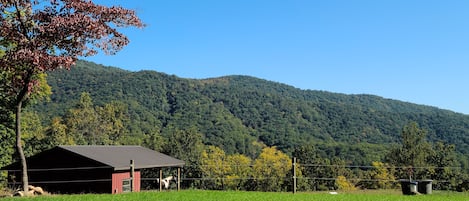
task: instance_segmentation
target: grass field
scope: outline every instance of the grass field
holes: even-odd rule
[[[29,198],[6,198],[0,199],[0,201],[8,201],[12,200],[17,201],[25,200],[44,201],[103,201],[139,201],[143,200],[162,201],[309,201],[307,200],[316,201],[425,201],[429,200],[434,201],[465,201],[469,200],[469,193],[443,192],[435,192],[431,195],[427,195],[407,196],[401,195],[400,191],[370,191],[344,192],[340,192],[336,195],[332,195],[327,192],[301,193],[294,194],[290,193],[247,192],[227,191],[184,190],[179,192],[175,191],[165,192],[149,192],[131,193],[115,195],[106,194],[94,195],[96,194],[73,195],[52,195]]]

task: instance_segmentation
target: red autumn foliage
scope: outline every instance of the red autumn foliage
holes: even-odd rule
[[[107,54],[113,54],[129,43],[128,38],[116,30],[117,28],[130,26],[143,27],[144,25],[134,11],[118,6],[109,7],[98,5],[89,0],[0,0],[0,76],[2,83],[0,87],[3,96],[11,102],[11,109],[15,110],[16,118],[15,130],[16,134],[16,145],[22,166],[22,172],[23,190],[27,192],[28,181],[26,160],[22,149],[20,124],[22,104],[29,99],[30,95],[39,83],[38,78],[40,74],[60,68],[70,68],[79,57],[96,55],[100,49]]]
[[[139,27],[144,26],[134,11],[117,6],[109,7],[98,5],[89,0],[2,0],[0,6],[0,47],[5,51],[4,56],[0,58],[0,69],[16,73],[15,79],[12,83],[18,89],[32,81],[31,77],[35,74],[60,68],[70,68],[79,56],[91,56],[97,54],[99,49],[108,54],[114,54],[130,42],[126,36],[118,32],[116,28],[132,26]]]

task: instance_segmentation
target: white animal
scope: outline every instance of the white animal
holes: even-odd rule
[[[175,179],[174,178],[173,176],[168,176],[170,177],[167,177],[161,180],[161,182],[164,186],[165,189],[168,189],[170,185],[170,181]],[[159,179],[157,179],[157,182],[160,183]]]

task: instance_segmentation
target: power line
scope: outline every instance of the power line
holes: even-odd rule
[[[60,171],[77,170],[89,170],[98,169],[102,169],[113,168],[110,166],[95,166],[91,167],[80,167],[62,168],[52,168],[34,169],[34,168],[32,169],[28,168],[28,172],[38,172],[45,171],[43,172],[50,171]],[[19,172],[22,170],[6,170],[4,171],[15,172]]]
[[[28,183],[35,184],[54,184],[71,183],[84,183],[101,182],[110,182],[113,180],[111,179],[95,179],[91,180],[91,179],[89,180],[70,180],[52,181],[31,181]],[[7,184],[19,184],[23,182],[21,182],[10,182]]]

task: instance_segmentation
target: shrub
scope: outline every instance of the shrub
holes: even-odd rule
[[[348,191],[356,190],[357,188],[353,185],[355,184],[353,184],[347,180],[345,176],[338,176],[336,180],[336,184],[339,190],[343,190]]]

